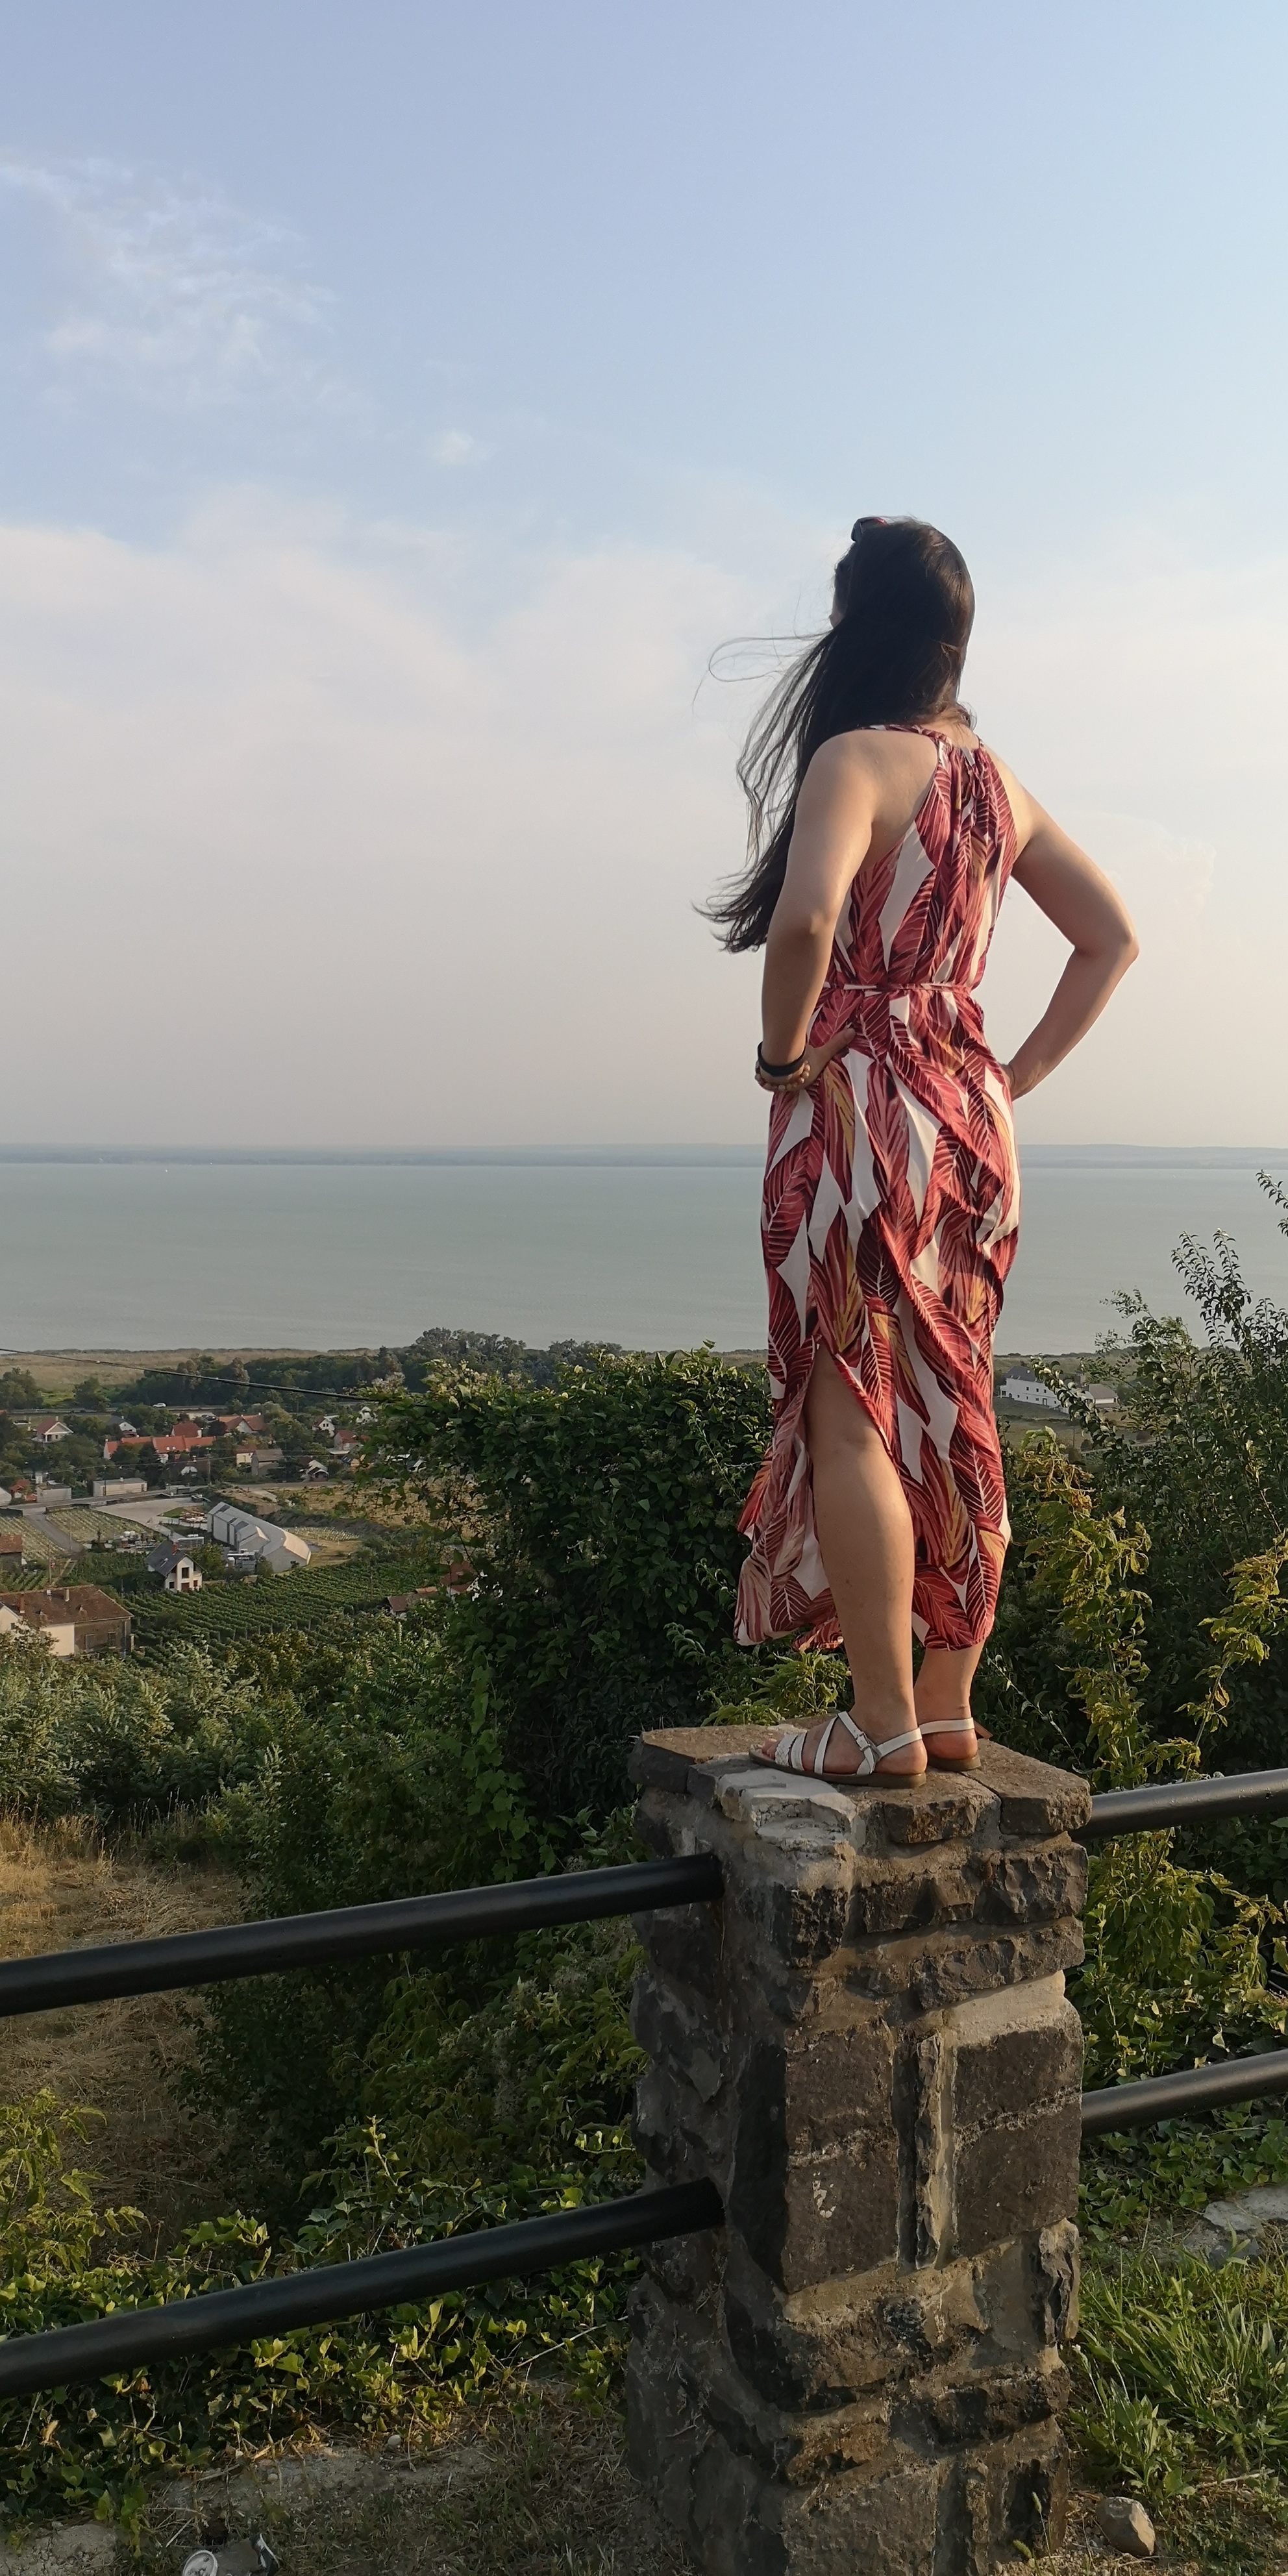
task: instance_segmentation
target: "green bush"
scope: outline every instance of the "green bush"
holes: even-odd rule
[[[94,2513],[138,2523],[152,2479],[322,2430],[367,2439],[418,2421],[431,2425],[452,2405],[534,2361],[556,2361],[564,2378],[599,2388],[620,2342],[624,2285],[635,2263],[622,2257],[582,2262],[530,2284],[504,2283],[171,2362],[142,2365],[109,2378],[0,2402],[0,2485],[12,2513]],[[138,2213],[96,2208],[91,2177],[67,2160],[83,2143],[90,2115],[62,2110],[48,2093],[0,2113],[0,2333],[41,2332],[129,2307],[169,2300],[572,2206],[587,2195],[576,2175],[536,2185],[439,2184],[409,2166],[373,2128],[338,2170],[316,2177],[320,2196],[298,2235],[275,2250],[263,2223],[236,2213],[190,2228],[166,2256],[137,2251]]]
[[[176,1806],[205,1807],[226,1787],[255,1775],[274,1740],[280,1717],[253,1681],[241,1679],[198,1646],[177,1646],[162,1669],[143,1669],[131,1661],[52,1659],[40,1642],[11,1638],[0,1641],[0,1804],[41,1821],[72,1812],[92,1817],[107,1828],[138,1822]]]
[[[476,1594],[456,1605],[464,1658],[488,1665],[507,1752],[543,1815],[612,1811],[625,1796],[625,1756],[630,1739],[644,1728],[703,1722],[714,1680],[729,1662],[736,1584],[745,1549],[736,1526],[771,1428],[767,1381],[699,1351],[654,1358],[600,1356],[592,1367],[565,1367],[550,1387],[441,1367],[420,1394],[386,1403],[372,1451],[376,1477],[427,1500],[465,1542],[478,1577]]]
[[[277,1641],[262,1654],[279,1692],[277,1733],[253,1775],[222,1798],[214,1821],[220,1847],[242,1874],[251,1915],[276,1916],[384,1900],[535,1873],[553,1857],[528,1812],[520,1781],[506,1767],[489,1714],[485,1678],[461,1679],[432,1628],[382,1625],[361,1633],[347,1656],[331,1645],[314,1655],[307,1639]],[[392,1963],[380,1957],[213,1988],[203,1999],[198,2073],[185,2079],[195,2098],[221,2121],[267,2205],[281,2209],[319,2153],[322,2139],[356,2110],[362,2056],[379,2021]],[[474,1946],[452,1953],[454,1985],[471,1997],[491,1974]]]

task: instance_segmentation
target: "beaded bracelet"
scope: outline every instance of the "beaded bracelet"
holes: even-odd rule
[[[807,1046],[792,1062],[782,1065],[774,1065],[767,1062],[763,1055],[763,1047],[758,1041],[756,1059],[757,1071],[773,1080],[784,1080],[796,1073],[805,1062],[809,1051]]]

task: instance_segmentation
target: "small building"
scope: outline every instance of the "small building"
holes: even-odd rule
[[[218,1417],[220,1428],[224,1435],[239,1440],[252,1440],[263,1435],[267,1427],[264,1416],[249,1413],[222,1415]]]
[[[257,1475],[265,1475],[276,1471],[283,1463],[283,1452],[279,1446],[269,1445],[257,1445],[252,1448],[250,1459],[251,1472]]]
[[[255,1516],[227,1503],[217,1503],[206,1516],[205,1528],[208,1535],[235,1558],[250,1558],[257,1567],[265,1563],[274,1574],[284,1574],[308,1566],[313,1550],[297,1534],[272,1523],[258,1520]]]
[[[148,1572],[161,1578],[167,1593],[176,1594],[194,1593],[202,1588],[203,1577],[191,1554],[178,1543],[167,1542],[150,1551],[146,1560]]]
[[[69,1426],[58,1416],[44,1416],[29,1426],[28,1437],[48,1446],[72,1436]]]
[[[305,1463],[302,1473],[304,1482],[313,1482],[326,1479],[330,1472],[326,1464],[311,1456]]]
[[[1117,1407],[1118,1397],[1116,1390],[1105,1383],[1090,1383],[1082,1391],[1088,1401],[1100,1411],[1107,1412]]]
[[[145,1498],[148,1490],[146,1480],[141,1478],[104,1478],[94,1478],[92,1485],[92,1493],[94,1501],[124,1501]]]
[[[0,1596],[0,1638],[35,1638],[44,1645],[47,1651],[60,1658],[69,1658],[75,1654],[75,1628],[72,1620],[40,1615],[25,1616],[22,1611],[14,1606],[14,1596]]]
[[[24,1540],[21,1523],[0,1528],[0,1570],[7,1571],[22,1564],[24,1551]]]
[[[1067,1414],[1067,1409],[1058,1396],[1030,1372],[1011,1370],[1002,1381],[999,1391],[1001,1397],[1010,1402],[1036,1406],[1063,1416]]]
[[[132,1622],[129,1613],[112,1596],[93,1585],[51,1587],[42,1591],[0,1593],[0,1604],[14,1611],[25,1625],[49,1636],[52,1651],[58,1654],[97,1655],[130,1652]],[[53,1632],[71,1631],[71,1644],[53,1642]]]
[[[36,1496],[41,1508],[51,1505],[69,1504],[74,1496],[72,1486],[47,1477],[38,1472],[35,1479]]]

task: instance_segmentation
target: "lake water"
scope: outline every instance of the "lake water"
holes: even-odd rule
[[[299,1155],[28,1159],[0,1148],[0,1343],[6,1350],[289,1346],[324,1348],[407,1342],[430,1323],[508,1333],[532,1343],[599,1336],[633,1347],[759,1348],[766,1334],[757,1219],[761,1157],[754,1148],[628,1150],[616,1155],[342,1158]],[[1188,1312],[1169,1256],[1181,1232],[1234,1235],[1252,1289],[1288,1305],[1288,1247],[1254,1178],[1259,1162],[1288,1180],[1288,1148],[1181,1150],[1040,1148],[1025,1154],[1023,1231],[998,1341],[1007,1352],[1088,1350],[1115,1319],[1108,1301],[1117,1288],[1138,1288],[1166,1312]]]

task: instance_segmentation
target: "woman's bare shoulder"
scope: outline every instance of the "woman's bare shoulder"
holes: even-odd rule
[[[873,727],[852,729],[830,736],[812,755],[807,773],[838,784],[849,780],[880,784],[924,763],[925,739],[918,734]]]

